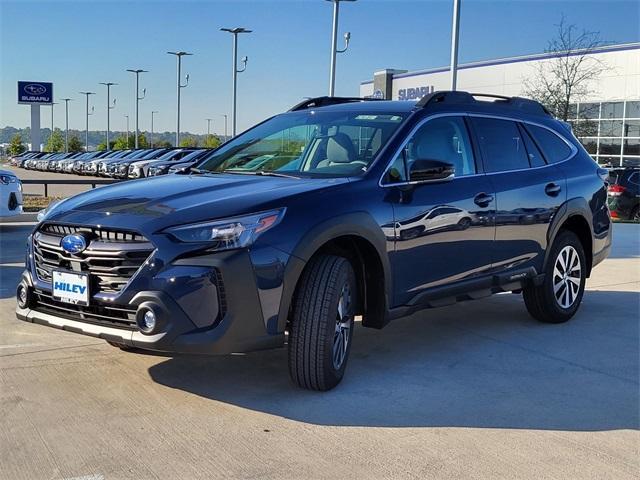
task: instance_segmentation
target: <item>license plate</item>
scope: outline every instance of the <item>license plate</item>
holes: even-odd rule
[[[88,306],[89,300],[88,275],[83,273],[79,273],[53,270],[52,274],[53,298],[68,303]]]

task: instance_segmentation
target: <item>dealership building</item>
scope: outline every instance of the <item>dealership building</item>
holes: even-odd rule
[[[640,164],[640,43],[603,46],[588,54],[605,67],[604,72],[587,87],[592,93],[571,107],[571,121],[585,148],[599,163],[615,165],[628,164]],[[544,53],[540,54],[460,64],[458,68],[457,89],[477,93],[487,93],[509,96],[523,96],[523,81],[536,73],[543,62],[553,62],[558,54]],[[360,96],[412,101],[416,101],[426,94],[439,90],[450,89],[450,76],[449,67],[414,71],[386,69],[374,73],[373,79],[360,83]]]

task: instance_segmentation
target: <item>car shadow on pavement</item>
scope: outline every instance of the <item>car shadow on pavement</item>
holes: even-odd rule
[[[562,325],[543,325],[528,317],[520,295],[499,295],[483,301],[465,303],[442,309],[426,311],[392,323],[381,331],[357,327],[345,379],[335,390],[323,393],[304,391],[294,386],[287,376],[286,349],[223,357],[174,357],[149,368],[150,377],[160,384],[195,394],[205,398],[302,422],[339,426],[416,427],[474,427],[588,431],[639,428],[638,344],[639,293],[635,292],[588,291],[581,310],[572,321]]]

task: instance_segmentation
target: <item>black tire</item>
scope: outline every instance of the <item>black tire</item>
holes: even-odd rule
[[[311,390],[326,391],[335,387],[343,377],[352,341],[354,311],[357,304],[357,286],[354,270],[347,259],[333,255],[319,255],[311,260],[302,275],[297,290],[290,320],[290,329],[288,341],[288,362],[291,379],[300,387]],[[339,309],[341,297],[346,308],[342,309],[344,314],[341,322]],[[334,344],[342,347],[340,352],[334,349]],[[347,301],[345,295],[349,297]]]
[[[638,206],[636,206],[632,211],[629,218],[631,219],[629,220],[636,222],[640,222],[640,205]]]
[[[545,323],[562,323],[567,321],[578,311],[584,292],[586,277],[586,263],[585,254],[581,243],[578,238],[573,232],[565,230],[559,233],[551,248],[547,265],[544,272],[545,276],[543,283],[539,286],[529,286],[523,289],[523,296],[528,312],[539,321]],[[577,255],[580,269],[579,273],[568,272],[563,282],[563,275],[556,275],[555,271],[560,254],[566,252],[571,255],[572,249]],[[555,286],[561,287],[555,292]],[[561,266],[558,270],[563,274]],[[569,292],[564,291],[571,288]]]

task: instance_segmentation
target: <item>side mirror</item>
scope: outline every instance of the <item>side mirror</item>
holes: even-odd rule
[[[429,159],[418,159],[413,162],[410,168],[409,177],[410,182],[419,182],[417,183],[428,182],[447,181],[454,178],[455,168],[453,164],[437,160]]]

